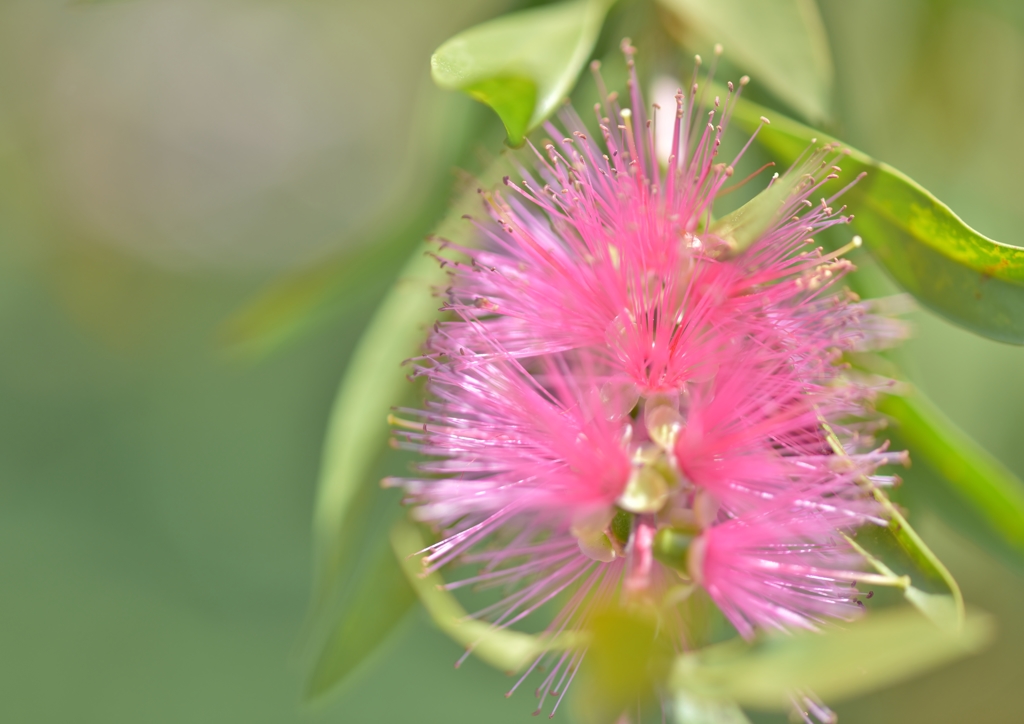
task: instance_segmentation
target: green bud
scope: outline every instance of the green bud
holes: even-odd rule
[[[631,533],[633,518],[632,514],[624,510],[619,509],[613,518],[610,527],[611,532],[618,542],[624,545],[628,542]]]
[[[667,501],[671,492],[669,484],[663,475],[651,465],[644,465],[633,470],[624,490],[616,502],[619,507],[634,513],[655,513],[662,509]]]
[[[695,536],[691,533],[678,529],[665,527],[658,530],[654,539],[652,552],[655,559],[667,566],[685,575],[688,571],[687,562],[688,551]]]

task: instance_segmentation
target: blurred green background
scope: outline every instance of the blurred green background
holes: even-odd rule
[[[491,0],[137,0],[118,2],[7,0],[0,7],[0,439],[0,720],[6,722],[522,722],[535,705],[528,692],[506,701],[507,678],[474,662],[454,670],[459,650],[417,612],[341,691],[315,707],[301,704],[303,671],[293,654],[308,596],[311,569],[309,531],[321,438],[338,380],[359,333],[403,258],[443,209],[456,165],[472,165],[468,129],[498,141],[499,128],[483,109],[429,85],[428,54],[452,33],[513,6]],[[822,0],[821,7],[836,57],[838,135],[920,181],[984,234],[1018,244],[1024,224],[1024,5],[1017,0]],[[988,652],[902,686],[836,706],[843,722],[1024,721],[1024,572],[951,530],[960,506],[931,492],[929,475],[911,472],[907,485],[914,520],[963,585],[968,601],[997,615],[1001,632]],[[983,341],[920,311],[907,357],[915,380],[956,420],[1016,472],[1024,477],[1024,350]],[[275,278],[324,260],[347,275],[322,323],[268,354],[231,354],[222,343],[228,321]]]

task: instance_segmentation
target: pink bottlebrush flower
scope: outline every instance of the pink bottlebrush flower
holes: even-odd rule
[[[847,531],[864,522],[849,516],[792,507],[782,507],[753,515],[732,519],[706,529],[692,546],[689,558],[690,574],[703,587],[744,638],[752,638],[757,628],[776,629],[801,628],[814,630],[828,619],[850,620],[862,613],[855,584],[878,577],[861,572],[859,557],[840,535],[839,531]]]
[[[700,136],[694,103],[679,98],[675,120],[677,149],[664,176],[653,165],[653,138],[634,84],[634,112],[608,103],[600,123],[608,153],[587,135],[583,122],[570,111],[563,115],[573,138],[563,138],[564,154],[548,142],[535,175],[524,168],[522,184],[506,180],[514,195],[486,197],[493,222],[479,226],[491,245],[482,251],[461,250],[473,258],[471,264],[456,264],[448,307],[463,319],[441,325],[434,343],[436,350],[488,349],[497,341],[504,356],[529,357],[580,348],[600,350],[614,367],[625,372],[643,392],[673,391],[693,379],[713,374],[713,357],[721,355],[723,341],[752,333],[769,333],[779,344],[793,344],[810,359],[846,332],[821,297],[849,265],[804,249],[812,234],[849,220],[830,206],[836,196],[805,209],[807,198],[834,176],[831,164],[842,156],[829,147],[812,154],[775,183],[794,192],[781,197],[771,213],[775,220],[744,255],[726,260],[733,240],[707,224],[713,199],[732,174],[733,165],[715,162],[726,118],[715,127],[713,110]],[[547,130],[556,138],[560,131],[549,123]]]
[[[734,351],[723,357],[713,380],[690,387],[685,406],[685,425],[680,414],[672,450],[680,473],[697,488],[709,492],[732,516],[755,510],[806,491],[805,506],[831,505],[822,500],[821,491],[827,489],[845,497],[862,495],[854,480],[870,474],[881,465],[906,462],[905,453],[890,453],[883,448],[838,458],[821,432],[821,420],[851,420],[866,414],[864,407],[865,388],[836,379],[835,369],[826,364],[816,375],[794,364],[788,354],[764,349],[747,340],[733,340]],[[859,426],[852,424],[845,431],[851,439]],[[870,436],[861,435],[861,446],[870,442]]]
[[[834,203],[841,190],[821,197],[842,154],[830,147],[809,153],[742,211],[713,222],[712,208],[738,159],[722,164],[717,155],[736,88],[704,110],[698,85],[676,95],[671,156],[664,171],[655,159],[653,126],[641,101],[630,48],[624,45],[631,74],[631,108],[620,108],[614,93],[596,110],[601,144],[570,109],[563,114],[566,135],[553,125],[534,168],[521,168],[521,181],[506,179],[507,193],[482,193],[489,219],[474,221],[483,239],[481,249],[452,247],[465,258],[446,261],[452,276],[445,307],[454,318],[437,324],[415,372],[429,381],[426,409],[400,411],[395,444],[425,454],[415,477],[388,481],[405,487],[416,518],[435,527],[440,539],[424,553],[428,571],[449,564],[477,565],[480,570],[447,586],[500,587],[506,596],[473,615],[502,627],[515,625],[554,599],[565,600],[548,633],[584,628],[594,610],[613,600],[671,608],[681,585],[700,583],[744,637],[761,628],[815,627],[829,618],[845,619],[857,611],[854,583],[871,579],[843,544],[842,532],[881,519],[862,481],[892,482],[875,469],[905,459],[872,443],[871,386],[845,373],[843,352],[877,347],[896,339],[901,331],[835,285],[852,266],[837,253],[824,254],[810,243],[815,232],[850,221]],[[548,671],[537,695],[563,693],[582,662],[581,650],[547,654]]]
[[[633,471],[627,446],[623,445],[623,420],[635,401],[616,411],[599,395],[602,377],[577,358],[575,365],[558,356],[535,361],[533,374],[516,360],[489,360],[459,367],[440,361],[425,371],[429,378],[430,405],[426,411],[406,410],[423,420],[397,433],[397,444],[441,459],[418,463],[418,469],[432,477],[402,480],[419,518],[446,526],[506,510],[528,515],[611,508]]]

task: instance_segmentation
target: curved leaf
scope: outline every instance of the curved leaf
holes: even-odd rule
[[[967,226],[946,205],[901,172],[841,143],[849,152],[836,188],[865,171],[867,175],[842,198],[855,214],[854,225],[869,248],[893,278],[929,308],[957,324],[994,340],[1024,345],[1024,248],[991,240]],[[742,98],[735,106],[734,123],[752,132],[766,115],[773,121],[759,132],[756,140],[780,161],[791,164],[812,142],[835,142],[830,137]]]
[[[434,297],[434,287],[444,283],[447,276],[434,257],[419,252],[411,258],[369,324],[349,362],[332,411],[325,442],[313,524],[314,550],[314,587],[306,628],[310,636],[353,614],[349,603],[359,602],[362,592],[349,590],[358,570],[357,554],[365,555],[366,536],[374,534],[367,515],[382,494],[378,483],[369,477],[389,437],[388,413],[412,391],[401,362],[417,354],[429,326],[437,316],[438,301]],[[475,189],[462,195],[437,231],[448,238],[466,243],[473,227],[461,218],[479,204]],[[503,156],[489,168],[481,182],[493,186],[509,169]],[[379,586],[373,575],[358,576],[359,584]],[[378,532],[387,531],[387,522]],[[380,631],[380,640],[388,632]],[[363,647],[368,654],[372,647]]]
[[[856,215],[854,224],[891,274],[906,285],[923,302],[973,330],[1004,341],[1024,343],[1024,250],[986,239],[966,226],[944,205],[901,173],[854,150],[842,166],[847,177],[867,170],[868,175],[845,196]],[[950,481],[955,490],[997,531],[1003,541],[1018,551],[1024,550],[1024,487],[1015,476],[949,421],[917,391],[903,396],[883,397],[879,408],[900,422],[900,432],[910,448]],[[761,128],[757,141],[786,163],[791,162],[817,138],[823,143],[831,140],[794,121],[776,116],[771,125]],[[741,99],[733,116],[737,123],[752,131],[769,110]],[[900,545],[909,550],[916,547],[912,528],[899,524]],[[895,257],[924,260],[921,265],[892,263]],[[946,577],[923,557],[917,557],[938,576]]]
[[[954,589],[957,595],[928,593],[910,584],[910,576],[899,576],[880,559],[870,553],[854,539],[844,533],[843,536],[847,542],[880,574],[891,581],[890,585],[900,586],[906,599],[937,626],[947,628],[958,629],[962,624],[965,613],[958,588]]]
[[[417,600],[393,554],[386,538],[381,536],[362,543],[370,548],[361,564],[349,579],[350,596],[342,609],[336,612],[337,620],[315,662],[307,683],[306,697],[312,699],[324,695],[337,685],[377,648],[403,618]]]
[[[877,405],[880,411],[896,420],[900,435],[910,448],[945,479],[962,500],[971,506],[1003,541],[1020,555],[1024,555],[1024,484],[1009,470],[962,431],[919,391],[909,389],[905,395],[883,397]]]
[[[522,144],[527,133],[549,117],[572,88],[592,51],[606,14],[614,0],[572,0],[567,2],[512,13],[478,25],[456,35],[440,46],[431,58],[432,77],[440,87],[464,92],[493,108],[505,124],[510,144],[516,146]]]
[[[659,0],[684,23],[684,31],[693,30],[701,43],[723,43],[728,58],[752,74],[779,98],[812,122],[820,122],[830,117],[830,107],[834,72],[828,39],[815,0]]]
[[[333,409],[326,438],[313,523],[316,575],[313,609],[314,617],[324,608],[340,583],[338,579],[357,541],[348,540],[352,529],[359,526],[377,481],[366,479],[388,438],[387,412],[408,393],[408,383],[401,362],[416,353],[426,328],[436,316],[436,305],[431,292],[432,285],[443,281],[443,275],[433,259],[417,254],[405,267],[398,280],[370,323],[349,363]]]
[[[443,580],[439,574],[423,575],[423,569],[416,555],[425,548],[426,542],[412,523],[402,520],[393,525],[391,537],[394,554],[398,557],[407,578],[435,623],[444,633],[470,650],[476,656],[493,667],[509,672],[516,672],[546,651],[574,646],[578,643],[575,637],[563,635],[554,640],[506,629],[498,629],[485,622],[469,618],[465,610],[452,594],[443,588]]]
[[[883,510],[888,521],[887,529],[895,541],[918,570],[934,580],[940,581],[948,591],[949,609],[953,611],[953,623],[959,625],[964,620],[965,610],[962,593],[956,581],[946,567],[912,527],[900,510],[889,500],[885,493],[872,483],[868,477],[860,477],[857,483],[870,493]],[[905,597],[936,623],[942,625],[946,620],[935,620],[933,615],[936,609],[933,599],[916,595],[917,589],[907,581],[903,586]],[[881,575],[895,577],[896,573],[854,541],[847,536],[847,539]],[[821,422],[829,443],[836,455],[845,457],[847,454],[841,442],[827,423]]]
[[[977,652],[992,638],[993,624],[987,615],[971,611],[960,629],[939,628],[911,607],[876,610],[860,621],[843,628],[820,633],[806,632],[768,637],[751,644],[736,640],[683,655],[676,660],[670,679],[671,688],[705,700],[728,702],[759,709],[784,710],[791,708],[791,695],[810,690],[827,701],[836,701],[900,682],[960,657]]]
[[[878,488],[871,488],[875,498],[881,505],[889,520],[889,530],[900,546],[918,568],[934,579],[940,580],[949,592],[948,596],[957,621],[962,621],[965,614],[963,596],[958,584],[946,567],[924,542],[896,506]],[[934,609],[928,600],[912,593],[918,589],[909,585],[904,594],[910,602],[931,618]]]

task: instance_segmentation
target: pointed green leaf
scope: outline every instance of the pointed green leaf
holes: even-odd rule
[[[848,151],[836,189],[865,171],[867,175],[842,198],[855,216],[854,226],[867,246],[893,278],[930,309],[973,332],[1005,343],[1024,344],[1024,248],[988,239],[965,224],[946,205],[901,172],[841,143]],[[753,132],[764,115],[773,121],[759,132],[756,140],[782,163],[791,163],[814,139],[821,143],[835,142],[819,132],[741,98],[732,117],[738,126]]]
[[[711,701],[736,702],[741,705],[761,709],[785,710],[791,708],[790,696],[799,691],[812,691],[823,699],[833,702],[903,681],[963,656],[978,652],[992,637],[993,624],[987,615],[971,611],[960,629],[939,628],[912,607],[875,610],[859,622],[821,633],[807,632],[766,637],[750,645],[737,640],[683,655],[676,660],[670,679],[671,688]]]
[[[880,411],[896,420],[899,434],[913,453],[941,475],[959,496],[979,514],[1007,545],[1024,557],[1024,484],[1010,471],[955,425],[920,390],[908,390],[905,395],[883,397],[878,405]]]
[[[942,582],[946,589],[957,618],[961,621],[965,614],[963,596],[958,584],[949,571],[913,528],[896,506],[892,504],[881,490],[874,487],[872,491],[875,498],[881,505],[889,520],[889,530],[895,539],[917,568],[931,578]],[[925,600],[908,594],[907,599],[916,606],[921,607]],[[931,617],[934,609],[922,607],[922,612]]]
[[[350,596],[342,610],[336,612],[337,620],[315,662],[307,684],[306,697],[312,699],[321,696],[338,684],[372,653],[399,623],[416,601],[416,596],[399,566],[385,537],[381,536],[364,543],[372,547],[366,559],[349,580]]]
[[[928,618],[932,623],[941,628],[955,630],[961,625],[960,613],[955,600],[951,595],[945,594],[928,593],[910,585],[905,593],[906,599]]]
[[[368,514],[380,501],[381,489],[371,474],[389,436],[387,414],[413,391],[401,362],[416,355],[425,339],[427,327],[437,318],[439,302],[434,296],[434,288],[446,281],[446,273],[432,256],[417,252],[407,264],[365,331],[347,367],[331,415],[326,437],[313,523],[314,551],[314,588],[306,626],[306,637],[316,639],[318,632],[337,626],[337,621],[351,614],[346,601],[355,601],[363,593],[353,594],[350,589],[357,583],[377,585],[372,576],[357,578],[360,557],[365,557],[368,537],[374,536],[373,526],[368,523]],[[446,237],[470,245],[472,226],[461,217],[479,206],[479,197],[474,189],[462,195],[437,231]],[[486,171],[481,183],[493,186],[509,169],[503,156]],[[390,520],[386,520],[377,533],[386,533]],[[366,645],[359,650],[370,653]]]
[[[464,92],[493,108],[505,124],[510,144],[519,146],[527,133],[548,118],[571,89],[592,52],[606,14],[614,0],[571,0],[557,4],[515,12],[470,28],[447,40],[431,57],[432,76],[440,87]]]
[[[547,650],[560,649],[577,645],[578,637],[563,635],[554,640],[506,629],[498,629],[485,622],[469,618],[466,611],[453,595],[443,588],[443,580],[437,572],[426,576],[418,556],[427,544],[415,526],[407,521],[399,521],[393,526],[391,535],[392,545],[406,575],[435,624],[452,639],[471,650],[473,654],[490,665],[503,671],[516,672]]]
[[[728,58],[753,75],[756,82],[761,82],[779,98],[812,122],[820,122],[829,118],[833,80],[833,67],[830,48],[823,23],[814,0],[660,0],[661,4],[683,21],[684,41],[691,45],[693,40],[704,44],[722,43]]]
[[[402,361],[416,353],[425,335],[425,329],[436,317],[437,303],[431,292],[432,285],[444,282],[436,260],[417,254],[404,268],[399,279],[372,319],[349,363],[336,400],[327,431],[313,523],[316,576],[312,614],[316,616],[324,609],[341,583],[339,579],[358,541],[350,540],[352,530],[358,526],[378,481],[367,478],[388,438],[389,431],[386,416],[391,407],[399,403],[410,391]]]
[[[907,575],[899,576],[882,560],[869,552],[857,541],[846,534],[842,534],[849,544],[883,577],[889,581],[884,584],[902,588],[906,599],[938,627],[957,629],[962,623],[964,614],[962,598],[957,587],[950,593],[929,593],[911,585],[911,578]]]
[[[938,581],[947,589],[956,624],[961,624],[966,613],[962,593],[956,581],[946,567],[913,528],[899,509],[892,503],[884,492],[876,486],[866,476],[858,479],[858,484],[870,493],[883,510],[888,523],[887,530],[918,571],[934,581]],[[895,577],[896,573],[848,536],[844,536],[881,575]],[[843,456],[847,454],[840,441],[828,424],[823,421],[822,425],[829,443],[836,455]],[[926,616],[932,617],[935,609],[922,606],[928,601],[924,598],[907,595],[907,599],[916,606],[921,607]],[[905,594],[914,588],[903,583]]]
[[[778,178],[769,188],[762,191],[742,206],[711,224],[708,230],[729,243],[733,251],[741,251],[747,248],[764,234],[768,227],[777,222],[780,210],[793,192],[799,180],[793,176]]]

